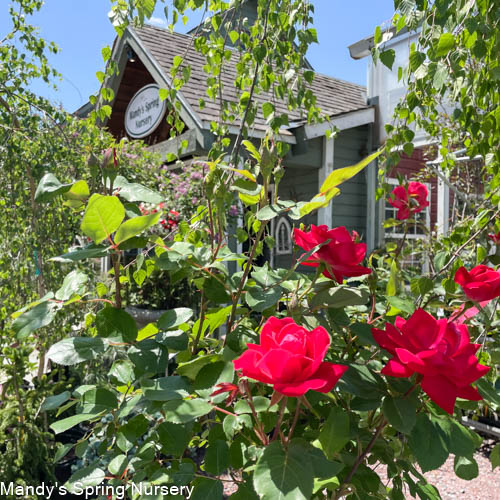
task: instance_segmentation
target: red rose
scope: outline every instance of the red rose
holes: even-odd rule
[[[391,194],[393,196],[388,198],[389,203],[398,210],[396,217],[400,220],[408,219],[410,215],[422,211],[425,207],[429,206],[429,202],[427,200],[428,192],[427,188],[424,184],[417,182],[410,182],[407,189],[403,186],[399,186],[395,187]]]
[[[488,301],[500,296],[500,272],[494,270],[494,269],[484,265],[478,265],[468,272],[465,267],[460,267],[455,274],[454,281],[462,287],[467,297],[475,302]]]
[[[421,387],[434,402],[448,413],[452,414],[457,397],[477,401],[483,398],[470,384],[487,373],[490,368],[479,364],[475,354],[481,344],[470,344],[468,329],[466,325],[449,322],[445,319],[437,320],[422,309],[417,309],[407,321],[400,317],[396,318],[395,325],[386,322],[386,330],[372,329],[373,337],[381,347],[393,355],[382,371],[382,374],[397,377],[409,377],[416,372],[422,376]]]
[[[352,236],[344,226],[329,230],[326,225],[317,226],[311,225],[311,232],[304,232],[296,228],[294,230],[294,236],[296,244],[308,252],[318,245],[328,240],[332,240],[323,246],[317,251],[301,264],[316,267],[321,263],[326,264],[326,269],[322,274],[331,279],[335,279],[338,283],[342,283],[344,277],[353,277],[372,273],[370,269],[359,265],[364,258],[366,253],[366,244],[356,242],[359,237],[355,231]]]
[[[498,233],[494,234],[489,234],[488,237],[492,240],[495,245],[500,245],[500,230]]]
[[[309,331],[298,325],[290,318],[278,319],[274,317],[270,317],[263,326],[260,336],[261,344],[247,344],[248,348],[239,358],[233,361],[236,370],[241,370],[243,375],[267,384],[273,385],[276,391],[287,396],[296,397],[303,395],[309,390],[314,390],[325,393],[331,391],[348,367],[323,361],[330,344],[330,337],[327,331],[321,326]]]

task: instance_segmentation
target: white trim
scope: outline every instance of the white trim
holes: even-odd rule
[[[279,141],[294,145],[297,143],[296,137],[290,132],[286,129],[282,131],[287,133],[281,133],[276,136]],[[262,139],[267,136],[267,132],[262,130],[257,130],[253,128],[248,128],[248,136],[253,138]],[[226,124],[229,134],[238,135],[240,130],[238,126]],[[203,124],[204,129],[210,130],[210,121],[204,121]]]
[[[318,173],[318,186],[321,186],[328,176],[334,169],[334,139],[323,136],[323,150],[322,165]],[[318,210],[317,221],[318,225],[326,225],[331,229],[333,222],[333,216],[331,204],[329,202],[326,207],[322,207]]]
[[[131,29],[127,28],[123,37],[124,38],[128,35],[131,39],[129,43],[138,56],[142,59],[140,52],[154,68],[156,75],[152,75],[158,83],[160,83],[169,88],[172,88],[172,83],[169,78],[165,75],[164,71],[153,56],[149,50],[142,42],[135,32]],[[185,123],[193,129],[193,124],[200,129],[203,129],[203,124],[190,105],[179,90],[176,99],[181,103],[192,123]],[[183,116],[181,112],[181,117],[184,121],[188,121]]]
[[[337,117],[333,117],[328,121],[316,124],[306,125],[304,127],[305,139],[312,139],[318,137],[324,136],[326,132],[334,127],[341,131],[375,122],[375,107],[370,107],[368,108],[346,113]]]
[[[449,230],[450,206],[449,207],[450,194],[450,190],[448,184],[438,175],[437,184],[437,235],[444,235],[448,234]]]
[[[366,218],[367,238],[366,236],[367,244],[367,253],[369,253],[375,248],[376,232],[376,225],[377,219],[376,215],[377,203],[376,197],[377,177],[377,160],[372,161],[366,168],[367,196],[367,211]]]

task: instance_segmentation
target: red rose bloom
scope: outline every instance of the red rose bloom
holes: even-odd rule
[[[400,220],[408,219],[410,215],[422,211],[425,207],[429,206],[429,202],[427,201],[428,193],[427,187],[423,184],[418,182],[410,182],[407,189],[403,186],[399,186],[395,187],[391,194],[392,196],[388,198],[389,203],[398,210],[396,217]]]
[[[494,234],[489,234],[488,237],[492,240],[495,245],[500,245],[500,230],[498,233]]]
[[[500,272],[496,271],[492,268],[485,265],[478,265],[468,272],[465,267],[460,267],[455,274],[454,281],[462,287],[467,297],[475,302],[488,301],[500,296]]]
[[[330,229],[325,225],[318,226],[312,225],[310,232],[305,232],[295,228],[294,231],[294,236],[296,244],[308,252],[318,245],[328,240],[332,240],[327,244],[322,246],[318,251],[314,253],[302,264],[315,267],[318,267],[320,263],[326,264],[327,269],[322,273],[327,277],[331,279],[335,279],[338,283],[342,283],[344,277],[353,277],[372,273],[370,269],[359,265],[364,258],[366,253],[366,244],[362,243],[356,243],[359,237],[357,233],[353,231],[352,237],[345,227],[341,227]]]
[[[382,374],[397,377],[409,377],[416,372],[422,376],[421,386],[433,402],[452,415],[456,397],[477,401],[483,398],[470,384],[487,373],[490,368],[479,364],[475,354],[481,344],[470,344],[468,329],[466,325],[449,322],[445,319],[437,320],[422,309],[417,309],[407,321],[400,317],[396,317],[395,326],[387,322],[385,331],[372,328],[373,337],[381,347],[393,355],[382,371]]]
[[[330,344],[330,337],[327,331],[321,326],[309,331],[298,325],[290,318],[279,319],[271,316],[263,326],[260,337],[261,344],[247,344],[248,348],[239,358],[233,361],[234,368],[241,371],[244,376],[272,385],[276,391],[287,396],[296,397],[303,395],[309,390],[315,390],[324,393],[331,391],[348,367],[323,361]]]

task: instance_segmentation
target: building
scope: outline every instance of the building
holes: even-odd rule
[[[218,104],[210,100],[206,94],[206,73],[202,70],[206,59],[192,47],[193,32],[187,35],[171,32],[166,29],[146,25],[140,28],[127,28],[123,36],[115,41],[111,58],[118,66],[120,72],[106,83],[115,93],[111,114],[105,125],[117,139],[125,137],[142,139],[154,150],[164,155],[166,162],[168,153],[177,153],[181,142],[185,145],[179,157],[185,161],[206,155],[215,139],[210,130],[210,123],[218,118]],[[329,122],[308,125],[300,112],[289,112],[285,103],[269,93],[255,96],[258,103],[272,101],[278,113],[289,113],[289,125],[280,129],[280,139],[292,146],[284,162],[285,175],[280,184],[280,198],[298,201],[308,201],[319,192],[319,187],[332,169],[353,165],[368,155],[373,149],[372,131],[375,120],[375,107],[369,104],[364,87],[317,73],[311,86],[321,110],[329,116]],[[356,230],[372,249],[375,244],[375,237],[373,216],[375,169],[374,164],[342,186],[341,193],[328,208],[324,208],[300,221],[309,224],[326,224],[332,227],[344,225],[350,230]],[[180,105],[179,115],[185,126],[183,132],[175,138],[169,138],[170,126],[164,119],[163,103],[158,98],[158,89],[171,87],[170,71],[174,56],[183,55],[191,66],[191,77],[178,93]],[[271,259],[277,266],[286,267],[292,262],[291,221],[284,217],[272,222],[277,242]],[[234,83],[236,73],[234,66],[238,55],[235,49],[233,57],[224,67],[222,78],[225,87],[224,100],[239,100],[239,92]],[[251,139],[258,140],[265,135],[267,123],[260,110],[249,133]],[[256,14],[254,1],[250,0],[242,5],[242,15],[251,18]],[[325,132],[333,126],[339,131],[335,138],[327,138]],[[81,116],[90,110],[88,105],[78,111]],[[200,97],[204,98],[206,106],[200,107]],[[237,129],[229,127],[234,139]]]

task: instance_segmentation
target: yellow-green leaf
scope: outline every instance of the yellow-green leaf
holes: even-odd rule
[[[362,160],[358,163],[352,166],[342,168],[334,170],[325,180],[321,187],[321,192],[323,194],[332,188],[337,186],[353,177],[379,156],[383,150],[378,150]]]

